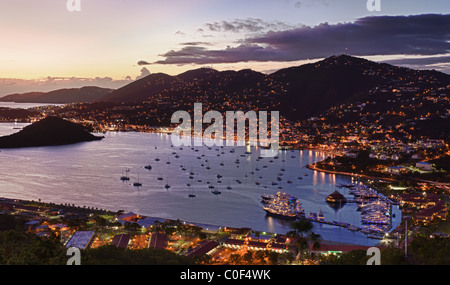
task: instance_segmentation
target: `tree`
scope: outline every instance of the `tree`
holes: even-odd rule
[[[230,263],[235,264],[239,264],[241,260],[241,258],[239,254],[231,254],[229,258],[230,262]]]
[[[309,242],[312,241],[315,248],[319,246],[320,235],[316,234],[312,232],[313,226],[312,222],[304,219],[300,219],[291,223],[290,226],[293,230],[288,232],[289,233],[285,234],[293,239],[292,245],[296,253],[295,261],[303,260],[304,254],[309,245]]]
[[[36,235],[15,230],[0,232],[0,264],[21,265],[63,265],[66,261],[66,248],[56,240],[49,238],[43,238],[36,236]]]
[[[255,257],[261,264],[265,264],[266,262],[265,257],[266,259],[267,253],[266,255],[266,251],[258,251],[255,253]]]
[[[272,265],[277,265],[279,256],[279,253],[277,253],[272,251],[267,253],[268,257],[269,264]]]
[[[253,251],[247,251],[243,256],[243,262],[244,260],[247,264],[251,264],[253,262],[253,258],[254,256]]]
[[[312,244],[312,249],[316,249],[314,250],[320,249],[320,242],[321,236],[318,234],[313,233],[315,232],[310,232],[308,235],[308,237]]]
[[[368,258],[367,254],[365,250],[354,250],[344,253],[339,256],[331,255],[330,256],[326,258],[322,258],[322,264],[337,265],[365,265],[367,262]]]
[[[211,256],[207,254],[202,254],[204,255],[195,255],[193,258],[196,264],[211,264],[213,260]]]

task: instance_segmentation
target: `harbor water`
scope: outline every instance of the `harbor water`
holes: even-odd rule
[[[173,146],[170,135],[153,133],[106,133],[104,140],[65,146],[16,149],[2,149],[0,153],[0,197],[73,204],[116,211],[121,210],[133,212],[147,216],[180,220],[212,225],[234,227],[246,227],[263,232],[284,233],[290,230],[290,221],[267,216],[261,202],[261,195],[281,191],[296,197],[301,201],[306,214],[322,212],[326,221],[337,221],[361,226],[361,217],[356,204],[348,203],[337,209],[329,206],[325,201],[327,196],[337,190],[347,198],[352,199],[349,189],[336,187],[340,184],[350,184],[354,182],[351,177],[323,173],[307,169],[306,165],[325,159],[328,155],[320,152],[303,150],[281,150],[276,158],[261,158],[258,149],[253,147],[205,146]],[[326,240],[375,246],[380,240],[371,239],[362,233],[331,225],[314,223],[313,231]],[[16,132],[27,124],[1,123],[0,136]],[[394,205],[393,228],[400,223],[401,212]],[[119,179],[125,175],[130,179],[125,181]],[[135,182],[142,183],[141,187],[134,187]]]

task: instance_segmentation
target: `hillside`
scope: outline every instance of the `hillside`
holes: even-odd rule
[[[18,148],[29,147],[50,146],[54,146],[72,144],[82,142],[101,140],[103,138],[92,135],[85,127],[57,117],[46,117],[40,121],[26,127],[19,132],[8,136],[0,137],[0,148]]]
[[[315,63],[283,69],[268,75],[251,70],[229,71],[218,71],[206,68],[187,71],[177,76],[171,76],[164,74],[152,74],[108,94],[102,98],[103,101],[119,103],[138,103],[144,101],[156,109],[163,105],[167,113],[170,105],[175,108],[192,106],[193,102],[201,102],[209,108],[215,108],[220,111],[224,108],[233,109],[254,109],[278,110],[287,118],[294,121],[307,119],[322,114],[333,107],[354,102],[364,102],[371,98],[383,95],[381,90],[396,88],[412,88],[418,90],[424,88],[433,88],[438,85],[445,86],[450,84],[450,76],[445,74],[433,71],[420,71],[383,64],[376,63],[362,58],[341,55],[330,57]]]
[[[295,120],[305,119],[319,114],[336,105],[353,100],[358,100],[368,93],[370,89],[383,83],[385,81],[379,76],[372,76],[365,74],[365,70],[374,70],[378,69],[377,64],[363,59],[343,55],[331,57],[313,64],[308,64],[297,67],[282,69],[270,75],[275,80],[283,83],[286,89],[285,95],[280,98],[283,113],[287,116]]]
[[[108,102],[126,103],[135,102],[141,102],[149,99],[162,98],[168,99],[173,102],[188,98],[197,100],[204,99],[213,99],[216,95],[233,93],[240,94],[247,88],[254,88],[266,78],[264,74],[250,70],[232,71],[218,71],[211,69],[202,68],[191,70],[175,76],[159,73],[149,75],[146,77],[131,83],[104,96],[102,100]]]
[[[49,92],[33,92],[18,94],[13,94],[5,96],[0,98],[0,102],[32,103],[44,103],[65,104],[74,103],[93,102],[97,101],[101,98],[113,91],[112,89],[103,88],[92,86],[87,86],[80,88],[64,89],[60,89]]]

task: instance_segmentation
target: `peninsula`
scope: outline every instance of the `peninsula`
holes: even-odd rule
[[[92,135],[84,126],[70,122],[58,117],[50,116],[24,128],[19,132],[8,136],[0,137],[0,148],[19,148],[30,147],[53,146],[73,144],[82,142],[94,141],[104,139],[101,137]]]

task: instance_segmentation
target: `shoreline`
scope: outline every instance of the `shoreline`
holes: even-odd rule
[[[324,153],[324,151],[311,148],[307,149],[304,149],[292,148],[292,150],[297,150],[301,151],[305,150],[314,151],[321,153]],[[359,241],[353,242],[353,241],[347,244],[354,244],[363,245],[366,243],[363,241]],[[338,238],[328,237],[335,242],[340,242]],[[187,223],[198,224],[202,224],[197,222],[192,221],[184,221]],[[172,218],[167,219],[158,217],[154,217],[154,218],[166,220],[176,220]],[[24,201],[39,203],[43,203],[41,202],[27,200],[26,196]],[[213,227],[223,227],[225,226],[221,226],[212,224],[207,224]],[[161,134],[170,135],[169,133],[151,132],[153,133],[157,133]],[[82,207],[75,207],[77,206],[71,208],[83,210]],[[143,132],[129,131],[128,132],[124,132],[124,133],[128,133],[132,132],[137,133],[141,133]],[[274,232],[274,234],[284,234],[281,232]],[[114,212],[114,210],[106,210],[104,211]],[[254,230],[252,226],[248,226],[253,230]],[[284,149],[280,148],[280,152]],[[289,148],[285,150],[289,151]],[[94,209],[90,210],[94,212]],[[244,225],[245,228],[248,225]],[[71,207],[70,204],[69,207]],[[151,218],[153,217],[148,217]]]
[[[397,181],[399,180],[397,180],[392,178],[376,177],[366,175],[362,174],[358,174],[350,173],[346,172],[334,171],[323,169],[317,167],[312,164],[313,165],[307,164],[306,167],[311,170],[322,172],[329,174],[343,175],[347,176],[356,177],[361,177],[369,179],[378,180]]]
[[[38,212],[40,212],[35,214],[42,214],[47,210],[51,210],[52,206],[57,207],[72,209],[76,212],[78,211],[83,212],[96,212],[102,214],[112,214],[118,216],[119,211],[115,211],[104,209],[84,208],[80,206],[74,205],[67,205],[50,202],[39,201],[19,199],[3,197],[0,197],[0,205],[5,204],[11,204],[15,206],[23,205],[29,207],[37,207]],[[201,227],[203,230],[210,231],[207,227],[209,226],[219,229],[223,228],[240,229],[248,228],[253,232],[262,232],[253,229],[249,227],[243,227],[239,228],[235,227],[215,225],[188,221],[177,219],[176,220],[167,218],[156,217],[150,216],[146,216],[134,213],[144,218],[152,219],[157,220],[169,221],[174,222],[179,221],[183,223]],[[338,241],[328,240],[320,240],[321,244],[328,245],[353,246],[363,246],[372,247],[370,246],[357,243],[351,243]],[[283,236],[286,234],[267,232],[264,233],[267,235],[279,235]],[[37,204],[37,206],[31,205],[25,205],[28,204]],[[126,210],[122,214],[128,213]],[[0,213],[0,214],[5,215],[9,214]]]

